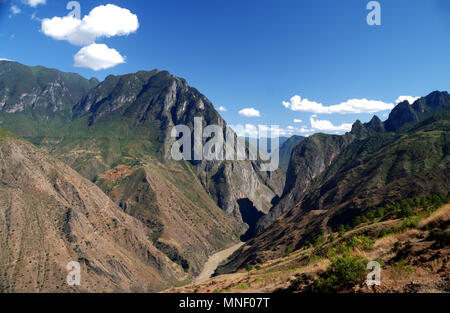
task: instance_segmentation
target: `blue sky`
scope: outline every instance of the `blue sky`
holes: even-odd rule
[[[29,65],[42,65],[101,79],[111,74],[121,74],[157,68],[184,78],[209,98],[218,109],[221,105],[228,110],[220,113],[231,124],[279,125],[286,131],[290,125],[299,134],[318,132],[341,133],[356,120],[368,121],[374,115],[357,109],[350,112],[341,109],[346,107],[394,105],[399,96],[423,96],[434,90],[448,90],[450,85],[450,2],[446,0],[381,0],[381,26],[369,26],[366,21],[368,0],[333,1],[329,0],[227,0],[176,0],[80,1],[82,18],[98,6],[112,4],[129,10],[139,20],[139,27],[127,35],[95,38],[95,44],[104,44],[118,53],[113,57],[123,57],[125,62],[111,68],[96,71],[74,66],[74,56],[89,43],[74,45],[66,40],[56,40],[41,30],[43,18],[64,17],[69,13],[64,0],[0,0],[0,57],[17,61]],[[241,116],[238,111],[252,108],[259,112],[259,117]],[[300,99],[297,106],[287,103],[296,94]],[[384,120],[388,109],[376,113]],[[117,19],[117,25],[125,22],[121,19]],[[303,121],[294,124],[294,119]],[[349,99],[359,100],[350,103]]]

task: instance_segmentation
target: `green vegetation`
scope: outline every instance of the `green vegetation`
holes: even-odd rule
[[[367,272],[366,267],[368,261],[359,256],[353,256],[350,254],[346,253],[343,255],[333,259],[331,264],[323,275],[312,284],[311,291],[317,293],[331,293],[344,290],[348,290],[364,280]]]
[[[10,132],[0,126],[0,141],[3,138],[12,137],[17,138],[19,137]]]
[[[293,247],[291,246],[287,246],[284,253],[285,257],[290,256],[290,255],[293,251]]]
[[[365,236],[354,236],[348,240],[336,245],[336,246],[329,248],[327,252],[327,258],[332,259],[338,255],[349,254],[355,250],[356,248],[360,250],[367,251],[372,251],[375,240],[369,238]]]
[[[339,237],[341,237],[347,232],[364,223],[371,223],[378,222],[389,219],[403,218],[404,220],[401,227],[388,230],[383,232],[383,236],[389,233],[405,231],[408,228],[414,228],[418,227],[420,219],[427,217],[444,205],[450,203],[450,193],[446,196],[439,194],[431,195],[420,198],[408,198],[387,207],[382,207],[371,210],[364,215],[356,217],[353,221],[352,226],[348,225],[339,225],[338,228]]]

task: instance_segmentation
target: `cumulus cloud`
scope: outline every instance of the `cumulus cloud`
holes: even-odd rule
[[[71,16],[47,18],[43,19],[41,25],[41,29],[44,34],[56,40],[65,40],[75,45],[87,45],[93,43],[96,39],[104,37],[123,36],[136,32],[139,27],[138,17],[127,9],[111,4],[97,6],[86,16],[81,20]]]
[[[41,4],[43,5],[46,4],[46,0],[22,0],[22,2],[30,6],[31,7],[36,7]]]
[[[119,52],[114,49],[110,48],[104,44],[95,44],[95,43],[83,48],[74,56],[74,66],[88,68],[92,69],[96,71],[111,68],[117,65],[125,62],[125,58],[121,56]]]
[[[304,122],[300,119],[294,119],[293,122],[296,123],[301,123]]]
[[[220,106],[218,109],[218,111],[223,112],[227,112],[227,110],[224,106]]]
[[[0,58],[0,61],[12,61],[12,60],[5,58]]]
[[[259,117],[261,116],[259,111],[253,108],[245,108],[239,111],[239,115],[247,117]]]
[[[325,106],[321,103],[309,100],[305,98],[302,98],[298,95],[293,96],[289,102],[283,101],[283,104],[285,107],[294,111],[307,112],[319,114],[331,114],[335,113],[342,114],[350,114],[373,113],[381,111],[390,110],[394,108],[394,105],[391,103],[387,103],[380,101],[364,99],[351,99],[345,102],[338,104],[330,106]]]
[[[326,120],[317,120],[312,117],[310,119],[311,126],[314,130],[330,132],[347,132],[351,130],[352,128],[352,124],[349,124],[345,123],[338,126],[333,125],[330,121]]]
[[[402,102],[407,101],[411,104],[412,104],[421,97],[405,96],[400,96],[396,101],[397,105],[398,104]]]

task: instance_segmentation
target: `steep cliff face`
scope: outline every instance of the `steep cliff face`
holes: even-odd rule
[[[311,184],[331,163],[341,152],[345,148],[356,138],[353,134],[349,133],[344,136],[320,134],[314,135],[306,139],[293,149],[286,177],[286,182],[283,194],[279,203],[271,209],[269,213],[258,221],[257,232],[260,233],[294,205],[303,199],[307,192]]]
[[[172,261],[163,253],[156,248],[150,239],[152,231],[138,220],[126,214],[96,186],[59,161],[21,139],[0,128],[0,292],[111,292],[156,291],[189,279],[189,276],[180,265]],[[73,261],[79,262],[81,266],[81,286],[70,287],[65,281],[69,272],[66,268],[68,263]]]
[[[305,140],[305,137],[299,136],[294,135],[283,142],[280,142],[280,146],[281,145],[279,150],[280,156],[279,155],[280,161],[280,168],[287,172],[289,165],[292,153],[295,147],[303,141]]]

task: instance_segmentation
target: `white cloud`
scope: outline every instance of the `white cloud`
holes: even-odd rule
[[[294,119],[294,121],[292,122],[296,123],[300,123],[304,122],[300,119]]]
[[[11,11],[13,15],[16,15],[21,13],[21,9],[15,5],[13,5],[10,7],[10,11]]]
[[[125,58],[121,56],[119,52],[114,49],[110,48],[104,44],[95,44],[95,43],[83,48],[74,56],[74,67],[83,67],[92,69],[96,71],[113,67],[117,65],[125,62]]]
[[[261,116],[259,111],[253,108],[246,108],[239,111],[239,115],[247,117],[259,117]]]
[[[398,104],[402,102],[407,101],[411,104],[412,104],[421,97],[405,96],[400,96],[396,101],[397,105]]]
[[[0,58],[0,61],[12,61],[12,60],[5,58]]]
[[[345,123],[338,126],[333,125],[330,121],[326,120],[317,120],[312,117],[310,118],[311,126],[312,128],[316,130],[322,131],[333,132],[347,132],[351,130],[352,128],[352,124],[349,124]]]
[[[31,7],[36,7],[41,4],[46,4],[46,0],[22,0],[22,2],[30,6]]]
[[[139,27],[138,17],[127,9],[111,4],[97,6],[86,16],[81,20],[77,19],[72,16],[58,17],[54,17],[51,19],[46,18],[42,20],[41,29],[44,34],[56,40],[65,40],[75,45],[87,45],[93,43],[96,39],[104,37],[123,36],[136,32]]]
[[[335,113],[342,114],[350,114],[373,113],[381,111],[390,110],[394,108],[393,104],[380,101],[364,99],[351,99],[345,102],[336,105],[328,106],[324,106],[323,104],[306,99],[304,99],[297,95],[293,96],[289,102],[283,101],[283,105],[287,108],[293,110],[293,111],[308,112],[319,114],[331,114]]]
[[[224,106],[220,106],[218,109],[218,111],[223,112],[227,112],[227,110]]]
[[[287,126],[286,128],[282,128],[277,126],[257,125],[249,124],[244,125],[246,126],[238,125],[229,125],[236,133],[240,137],[275,137],[289,137],[297,134],[300,135],[307,136],[311,134],[316,130],[305,127],[299,128],[291,126]]]
[[[249,124],[244,125],[246,126],[238,125],[230,125],[230,126],[235,132],[239,137],[258,137],[258,129],[255,125]]]

